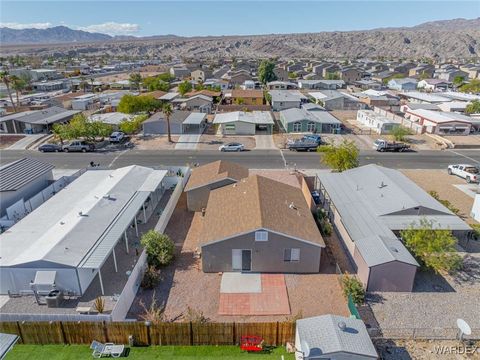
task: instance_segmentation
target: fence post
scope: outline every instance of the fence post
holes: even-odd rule
[[[18,321],[16,323],[18,331],[20,338],[22,341],[23,344],[24,342],[23,333],[22,333],[20,325]]]
[[[189,325],[190,345],[193,346],[193,326],[191,321],[190,320]]]
[[[237,323],[233,322],[233,326],[232,333],[233,334],[232,345],[235,345],[236,343],[236,324]]]
[[[102,321],[103,326],[103,330],[106,342],[109,342],[108,333],[106,323],[105,321]]]
[[[147,342],[148,346],[151,346],[151,335],[150,330],[151,322],[149,321],[145,321],[144,324],[146,326],[147,338]]]
[[[67,345],[68,345],[65,334],[64,330],[63,323],[62,321],[59,321],[59,323],[62,339],[64,344]]]
[[[279,346],[279,323],[277,320],[276,325],[276,331],[275,346]]]

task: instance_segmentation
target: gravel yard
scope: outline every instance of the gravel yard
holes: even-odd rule
[[[1,134],[0,137],[0,149],[4,149],[12,145],[26,136],[22,135],[7,135]]]
[[[374,341],[377,351],[383,360],[409,360],[413,359],[424,360],[448,360],[475,359],[480,357],[480,342],[474,342],[472,345],[467,343],[463,344],[456,340],[430,340],[426,341],[410,340],[394,340],[380,339]],[[457,354],[449,353],[450,349],[458,349],[459,351],[468,351],[470,355],[464,354]]]
[[[177,142],[178,142],[179,136],[175,135],[172,135],[172,143],[168,142],[168,135],[159,135],[157,136],[135,137],[132,138],[132,142],[138,150],[157,150],[170,149],[174,149]]]
[[[226,136],[210,134],[203,134],[200,139],[197,149],[202,150],[217,150],[221,145],[233,142],[236,142],[244,144],[246,150],[253,150],[256,144],[254,136],[229,136],[231,135]]]
[[[162,270],[162,280],[155,290],[155,295],[160,305],[165,307],[164,315],[166,319],[177,321],[185,320],[185,315],[188,307],[202,312],[210,321],[281,321],[299,315],[304,317],[330,313],[348,316],[348,311],[338,279],[327,262],[324,260],[324,271],[319,274],[303,275],[289,274],[285,276],[291,311],[291,316],[218,316],[221,274],[213,273],[203,273],[201,269],[201,259],[194,259],[194,251],[199,248],[198,238],[203,225],[201,213],[194,214],[186,210],[186,198],[183,194],[168,226],[166,232],[174,241],[177,246],[177,256],[174,262]],[[140,289],[130,311],[130,317],[138,317],[144,311],[140,303],[150,304],[154,291]]]

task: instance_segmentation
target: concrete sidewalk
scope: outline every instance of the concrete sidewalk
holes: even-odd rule
[[[27,135],[21,139],[5,149],[6,150],[23,150],[27,149],[30,145],[42,138],[48,136],[47,134],[41,134]]]

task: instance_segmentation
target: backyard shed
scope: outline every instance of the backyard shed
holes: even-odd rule
[[[322,315],[322,316],[300,319],[296,321],[295,347],[296,351],[295,355],[297,360],[316,360],[314,359],[345,360],[349,359],[364,360],[377,359],[378,355],[369,335],[365,325],[362,320],[334,315]]]

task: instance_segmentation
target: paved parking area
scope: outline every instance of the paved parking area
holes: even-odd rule
[[[201,134],[184,134],[179,137],[179,138],[175,146],[175,150],[194,150],[196,149],[201,136]]]
[[[259,135],[255,135],[255,140],[256,144],[255,149],[277,149],[274,142],[273,137],[272,135],[264,134],[257,134]]]
[[[251,316],[258,315],[290,315],[290,308],[284,274],[259,274],[261,281],[261,292],[237,293],[220,293],[219,306],[218,314],[222,315],[247,315]]]

